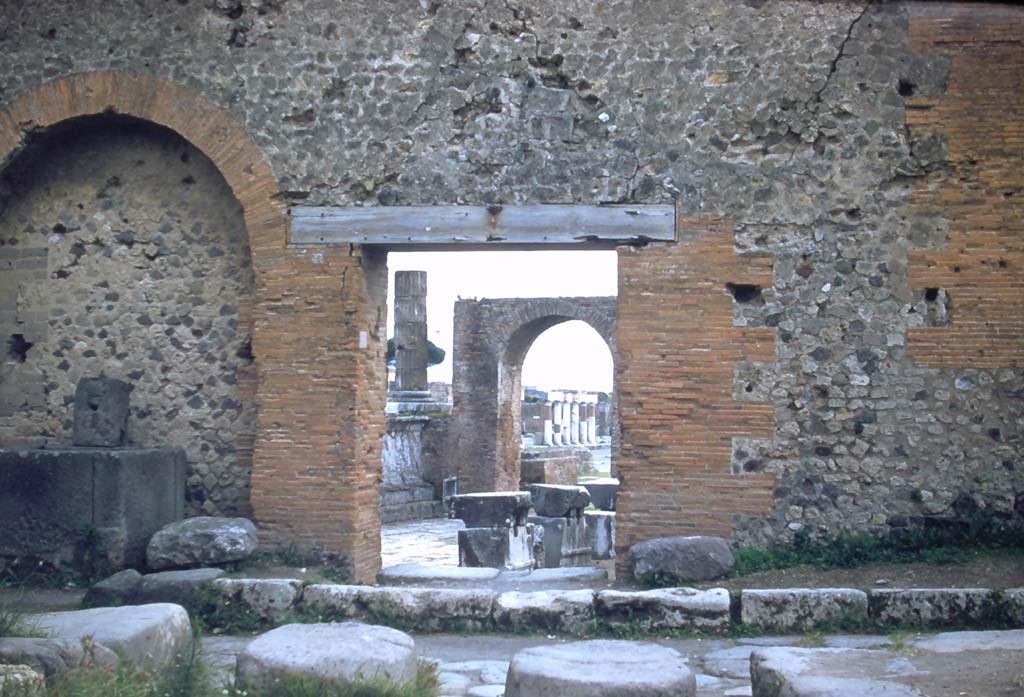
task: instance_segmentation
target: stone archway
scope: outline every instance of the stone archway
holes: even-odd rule
[[[0,167],[6,166],[32,133],[67,120],[111,112],[160,125],[180,135],[205,154],[219,170],[242,207],[255,278],[252,349],[257,369],[257,428],[251,484],[253,514],[261,529],[261,540],[271,545],[287,543],[329,555],[349,569],[355,582],[371,582],[380,566],[379,515],[377,506],[384,399],[384,311],[387,280],[385,254],[347,245],[306,248],[288,245],[289,217],[277,182],[259,147],[229,113],[198,93],[153,76],[115,71],[100,71],[72,75],[40,86],[0,107]]]
[[[582,297],[484,300],[464,300],[456,303],[453,367],[453,398],[452,461],[449,472],[460,477],[460,488],[464,491],[486,491],[519,489],[521,371],[527,352],[537,337],[552,326],[572,320],[583,321],[596,330],[616,357],[616,297]]]

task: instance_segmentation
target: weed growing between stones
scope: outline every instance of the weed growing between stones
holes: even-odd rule
[[[338,684],[296,677],[282,680],[262,689],[254,690],[245,690],[235,687],[228,688],[225,692],[229,697],[437,697],[440,688],[434,664],[421,662],[418,667],[416,676],[408,681],[397,683],[378,677],[358,679],[350,684]]]
[[[192,625],[205,631],[214,630],[230,633],[253,633],[265,628],[267,623],[245,603],[234,597],[226,597],[215,588],[209,586],[202,589],[190,613]]]
[[[46,633],[34,625],[27,613],[4,603],[0,603],[0,637],[6,638],[27,637],[47,637]]]
[[[823,569],[834,568],[851,568],[874,562],[947,564],[967,560],[983,553],[998,553],[1024,557],[1024,523],[987,516],[979,516],[971,520],[956,524],[895,530],[883,535],[863,533],[853,535],[841,534],[828,538],[814,540],[806,530],[798,531],[791,545],[782,545],[765,550],[746,548],[734,551],[735,565],[730,573],[730,577],[740,577],[751,573],[809,565]],[[660,579],[645,579],[645,583],[656,585]]]

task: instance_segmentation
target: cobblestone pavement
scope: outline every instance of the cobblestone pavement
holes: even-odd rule
[[[457,531],[465,527],[462,521],[441,518],[386,525],[381,528],[381,546],[382,568],[399,564],[412,563],[458,566]]]

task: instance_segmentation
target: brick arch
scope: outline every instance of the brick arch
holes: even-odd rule
[[[345,565],[356,582],[372,582],[380,565],[378,498],[380,442],[384,429],[384,312],[386,293],[386,256],[345,245],[313,249],[288,245],[289,220],[276,178],[258,146],[230,114],[199,93],[153,76],[115,71],[98,71],[70,75],[39,86],[0,107],[0,169],[23,147],[30,133],[72,119],[111,112],[164,126],[189,141],[214,163],[242,206],[255,277],[252,317],[256,378],[257,432],[254,446],[251,494],[254,517],[261,531],[261,546],[294,545]]]
[[[463,492],[518,489],[521,421],[521,403],[519,399],[523,361],[535,339],[550,327],[567,321],[578,320],[587,323],[605,340],[614,358],[616,354],[616,329],[617,299],[613,297],[572,297],[458,301],[455,307],[455,338],[453,350],[453,448],[455,455],[451,473],[459,476]]]

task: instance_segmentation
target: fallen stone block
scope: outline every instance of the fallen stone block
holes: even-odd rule
[[[687,629],[711,631],[721,631],[728,627],[730,619],[730,600],[728,591],[721,589],[699,590],[691,588],[675,588],[644,591],[623,591],[607,590],[598,592],[595,603],[598,622],[613,626],[627,626],[645,629]]]
[[[750,671],[753,697],[924,697],[920,692],[904,685],[887,680],[870,678],[864,676],[886,676],[893,657],[889,652],[854,649],[810,648],[758,648],[751,654]]]
[[[384,568],[378,574],[378,583],[382,585],[405,585],[450,584],[454,585],[469,584],[477,584],[495,579],[500,573],[499,568],[477,567],[460,567],[407,563]]]
[[[615,540],[615,531],[616,513],[603,510],[599,511],[585,511],[585,530],[587,545],[590,549],[592,559],[601,560],[606,560],[614,558]]]
[[[132,604],[165,603],[173,603],[189,608],[197,607],[204,591],[211,586],[214,580],[224,575],[224,571],[216,568],[192,569],[160,572],[144,575],[139,586],[131,600]]]
[[[213,565],[244,560],[254,553],[258,545],[257,531],[252,522],[244,518],[196,517],[173,523],[162,528],[153,535],[146,549],[147,566],[152,570]]]
[[[623,697],[627,695],[643,695],[647,697],[693,697],[696,693],[696,677],[687,665],[685,657],[672,649],[652,643],[598,640],[539,646],[516,652],[510,665],[504,691],[505,697]]]
[[[635,578],[656,577],[681,581],[703,581],[716,579],[726,575],[735,563],[727,541],[717,537],[695,536],[657,538],[633,545],[628,554]]]
[[[355,679],[380,677],[397,683],[415,678],[417,663],[414,641],[409,635],[390,628],[351,622],[315,624],[289,624],[267,632],[248,644],[237,657],[237,685],[246,690],[265,689],[276,681],[292,677],[338,684],[351,684]]]
[[[590,495],[585,487],[571,485],[537,484],[530,486],[530,493],[533,506],[538,516],[555,518],[576,515],[590,503]]]
[[[593,628],[595,619],[594,598],[595,593],[591,590],[578,590],[568,591],[547,590],[528,592],[512,591],[500,594],[494,607],[494,619],[496,627],[500,630],[523,630],[527,629],[556,631],[561,630],[576,634],[583,634]]]
[[[133,603],[143,580],[143,575],[133,569],[127,569],[116,573],[102,580],[90,587],[83,599],[83,605],[90,607],[122,605]]]
[[[0,638],[0,664],[21,664],[26,665],[49,678],[69,670],[92,667],[115,668],[119,662],[116,654],[108,648],[94,642],[85,642],[45,638]]]
[[[27,665],[10,665],[0,664],[0,695],[15,697],[45,697],[45,677]]]
[[[120,657],[142,665],[151,662],[157,666],[169,665],[177,653],[184,651],[192,640],[191,626],[188,614],[183,607],[174,604],[161,603],[155,604],[49,613],[34,615],[30,618],[41,629],[47,632],[53,637],[75,643],[86,639],[111,649]]]
[[[212,584],[221,600],[244,608],[254,616],[265,622],[279,622],[292,610],[301,594],[303,581],[296,579],[232,579],[218,578]]]
[[[620,486],[619,480],[615,478],[605,478],[588,481],[582,485],[590,492],[591,499],[591,504],[597,509],[601,511],[614,512],[618,490]]]
[[[740,596],[742,622],[768,631],[779,632],[803,632],[812,630],[817,626],[847,622],[852,623],[863,623],[867,618],[868,597],[865,592],[853,589],[770,589],[766,590],[744,590]]]
[[[972,626],[979,623],[992,602],[992,590],[977,588],[953,588],[949,589],[872,589],[869,595],[869,617],[882,623],[920,627]]]

